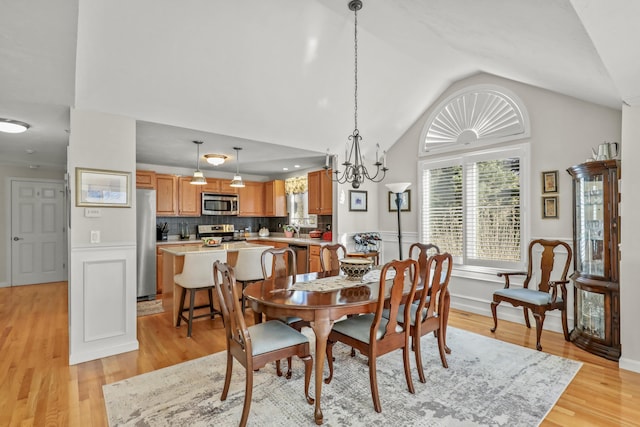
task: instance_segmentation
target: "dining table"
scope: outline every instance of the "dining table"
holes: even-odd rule
[[[323,376],[327,339],[335,321],[345,316],[375,312],[379,297],[380,283],[378,270],[378,280],[368,279],[353,281],[335,273],[310,273],[297,275],[294,283],[291,277],[252,283],[245,288],[244,294],[254,314],[255,323],[261,323],[263,314],[270,318],[297,317],[309,322],[315,336],[315,402],[314,417],[316,425],[321,425],[323,421],[321,402]],[[411,280],[405,280],[405,295],[410,292]],[[445,322],[448,317],[448,303],[444,315]],[[446,328],[442,333],[446,339]],[[387,294],[390,287],[385,286]],[[444,295],[448,302],[448,295]]]

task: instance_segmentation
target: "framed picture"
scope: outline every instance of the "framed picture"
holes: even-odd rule
[[[76,206],[130,207],[131,202],[131,173],[106,170],[76,168]]]
[[[542,197],[542,212],[543,212],[542,216],[544,219],[549,218],[558,218],[558,196],[550,196],[548,197]]]
[[[411,211],[411,205],[410,190],[407,190],[402,194],[401,211]],[[396,194],[389,191],[388,194],[388,211],[393,212],[397,211],[396,200]]]
[[[349,211],[360,211],[367,212],[367,191],[349,190]]]
[[[550,171],[542,172],[542,183],[543,193],[558,193],[558,170],[554,171]]]

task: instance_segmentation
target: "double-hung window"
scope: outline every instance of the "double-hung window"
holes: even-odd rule
[[[528,150],[527,145],[522,144],[514,147],[462,154],[434,160],[424,160],[419,163],[422,199],[421,210],[421,242],[436,244],[441,250],[453,254],[455,264],[467,266],[522,269],[526,239],[526,215],[522,205],[527,193],[527,180]]]

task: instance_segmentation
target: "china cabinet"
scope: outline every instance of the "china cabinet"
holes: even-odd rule
[[[574,328],[571,334],[571,340],[578,346],[588,351],[611,360],[618,360],[621,354],[620,337],[619,270],[619,252],[620,220],[618,213],[620,199],[618,185],[620,174],[620,164],[618,160],[590,161],[567,169],[573,179],[574,219],[574,272],[571,278],[574,285]]]

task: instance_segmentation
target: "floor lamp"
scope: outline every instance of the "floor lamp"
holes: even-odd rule
[[[400,183],[394,183],[386,184],[386,187],[393,193],[395,193],[396,197],[395,201],[397,209],[398,232],[399,252],[399,259],[402,260],[403,259],[402,248],[401,225],[401,215],[402,195],[411,184],[412,183],[406,182],[402,182]]]

